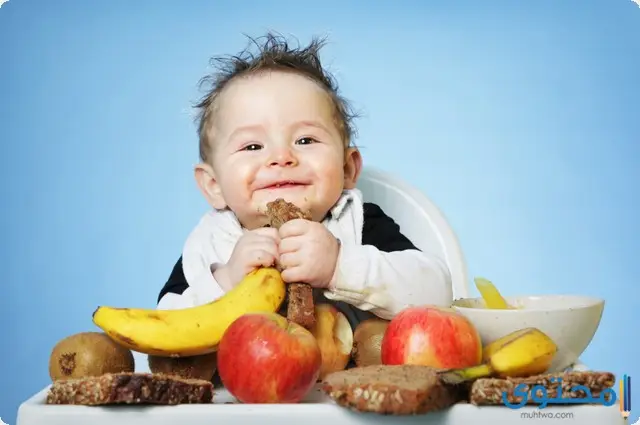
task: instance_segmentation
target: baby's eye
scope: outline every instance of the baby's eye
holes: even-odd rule
[[[317,142],[316,140],[310,137],[304,137],[299,139],[295,142],[298,144],[304,145],[307,144],[311,144]]]
[[[262,146],[256,143],[251,143],[253,144],[249,144],[243,147],[241,150],[248,151],[254,151],[262,149]]]

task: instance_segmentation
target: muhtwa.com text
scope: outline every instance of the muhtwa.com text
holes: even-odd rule
[[[554,412],[534,411],[529,412],[520,412],[520,419],[536,419],[549,420],[556,419],[561,420],[574,419],[574,412]]]

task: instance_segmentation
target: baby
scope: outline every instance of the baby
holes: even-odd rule
[[[425,304],[448,306],[453,301],[449,270],[441,259],[420,251],[401,233],[398,225],[375,204],[364,201],[356,185],[362,169],[362,157],[353,144],[352,114],[347,103],[339,94],[333,79],[322,67],[319,57],[322,41],[314,40],[304,48],[294,48],[279,36],[267,35],[256,54],[245,51],[228,58],[218,58],[219,71],[208,79],[214,86],[199,104],[199,149],[201,162],[194,169],[198,187],[211,207],[188,237],[182,254],[158,298],[157,309],[174,309],[196,306],[215,300],[234,287],[254,268],[279,263],[283,268],[282,277],[285,282],[303,282],[312,285],[317,301],[334,304],[345,314],[353,326],[366,318],[376,316],[389,320],[406,306]],[[287,222],[278,229],[267,227],[266,203],[282,198],[311,213],[312,220],[297,219]]]

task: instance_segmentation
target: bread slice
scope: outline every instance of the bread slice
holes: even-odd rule
[[[482,378],[473,382],[470,391],[470,402],[475,405],[504,405],[502,393],[507,392],[507,401],[511,404],[518,404],[522,402],[521,393],[527,392],[527,404],[541,404],[532,399],[531,389],[536,385],[540,385],[546,389],[546,397],[549,401],[549,405],[553,403],[553,399],[559,396],[563,398],[583,399],[587,396],[584,390],[570,391],[574,386],[581,385],[590,390],[592,397],[598,398],[605,389],[612,388],[615,383],[615,377],[612,373],[606,372],[589,371],[583,372],[573,371],[569,372],[539,375],[525,378],[507,378],[503,379],[493,378]],[[515,388],[521,384],[525,384],[525,388]],[[605,393],[606,401],[612,396]]]
[[[288,285],[288,296],[287,319],[308,329],[314,328],[316,322],[315,311],[312,287],[305,283],[292,283]],[[267,203],[267,209],[266,213],[271,227],[279,229],[283,224],[291,220],[298,219],[312,220],[310,212],[302,210],[295,205],[280,198],[275,200]]]
[[[315,325],[316,322],[313,291],[312,287],[307,284],[297,283],[292,283],[288,285],[288,296],[287,319],[298,324],[307,329],[312,329]]]
[[[213,386],[211,382],[197,379],[183,379],[176,376],[142,373],[117,373],[98,376],[55,381],[50,388],[46,400],[46,404],[99,405],[122,404],[144,404],[169,405],[199,403],[210,403],[213,398]]]
[[[374,365],[363,367],[358,367],[330,374],[323,381],[321,387],[324,392],[339,405],[356,411],[377,413],[387,415],[410,415],[426,413],[441,410],[466,399],[467,394],[465,385],[453,386],[444,384],[437,376],[438,370],[427,366],[409,365]]]
[[[286,201],[282,198],[277,199],[267,203],[267,209],[266,213],[270,226],[278,229],[287,222],[296,219],[312,220],[312,217],[309,211],[305,211],[297,207],[296,205]]]

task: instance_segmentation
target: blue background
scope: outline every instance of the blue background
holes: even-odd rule
[[[93,329],[91,313],[99,304],[151,307],[180,252],[187,234],[207,208],[194,184],[192,166],[197,160],[197,141],[191,105],[201,94],[196,87],[213,54],[234,53],[245,46],[244,34],[259,35],[270,28],[308,41],[312,34],[327,34],[331,41],[323,56],[345,93],[364,114],[358,123],[365,162],[391,171],[421,188],[442,208],[460,238],[472,273],[492,278],[505,293],[581,293],[606,298],[603,323],[583,359],[590,367],[640,378],[637,339],[638,315],[631,310],[638,301],[640,230],[638,215],[640,60],[640,7],[628,0],[558,1],[407,1],[371,3],[363,1],[188,1],[112,1],[104,2],[11,0],[0,8],[0,200],[0,253],[2,272],[0,418],[14,425],[18,404],[48,384],[48,357],[55,342],[72,333]],[[640,390],[634,392],[634,406],[640,406]]]

